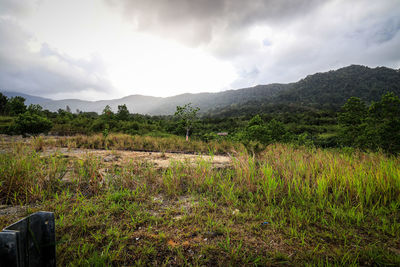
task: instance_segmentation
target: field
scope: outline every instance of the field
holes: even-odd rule
[[[43,210],[54,212],[56,217],[57,264],[61,266],[104,265],[211,265],[379,265],[400,266],[400,158],[379,153],[368,153],[350,149],[321,149],[291,145],[273,144],[256,154],[250,153],[240,144],[225,142],[185,142],[183,138],[174,137],[162,138],[110,134],[107,138],[101,135],[66,137],[11,138],[6,136],[0,137],[0,228],[36,211]]]

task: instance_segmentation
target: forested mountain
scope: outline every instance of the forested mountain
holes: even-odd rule
[[[390,91],[400,96],[400,71],[384,67],[371,68],[357,65],[352,65],[333,71],[313,74],[297,82],[288,84],[280,84],[258,85],[254,87],[213,93],[185,94],[165,98],[137,95],[132,95],[120,99],[95,101],[86,101],[74,99],[62,100],[52,100],[24,95],[21,95],[27,99],[27,103],[36,103],[42,105],[46,109],[54,111],[60,108],[65,109],[67,104],[74,113],[78,109],[82,111],[92,111],[101,112],[107,104],[115,111],[118,105],[126,104],[129,110],[134,113],[157,115],[174,114],[177,105],[183,105],[190,102],[194,106],[198,106],[203,114],[222,116],[243,115],[280,111],[287,112],[321,109],[336,110],[343,105],[348,98],[352,96],[359,97],[366,102],[378,101],[383,94]]]
[[[358,65],[353,65],[333,71],[313,74],[295,83],[287,84],[287,89],[279,92],[279,94],[267,99],[261,99],[253,101],[235,103],[233,105],[208,111],[209,116],[221,116],[228,117],[233,115],[237,116],[244,115],[253,115],[261,113],[282,112],[294,112],[320,109],[337,111],[350,97],[354,96],[360,98],[368,104],[374,101],[379,101],[381,96],[388,92],[393,92],[400,97],[400,70],[397,70],[384,67],[371,68]]]
[[[342,106],[348,98],[354,96],[358,97],[367,102],[376,101],[380,100],[381,95],[389,91],[400,94],[400,71],[384,67],[370,68],[364,66],[352,65],[347,67],[332,71],[310,75],[294,84],[293,88],[280,94],[274,101],[279,102],[297,103],[303,105],[310,105],[320,107],[335,107]]]

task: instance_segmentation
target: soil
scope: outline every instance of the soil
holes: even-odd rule
[[[50,149],[45,149],[41,156],[48,156],[57,153],[69,158],[76,158],[83,159],[89,155],[101,158],[105,164],[125,164],[131,161],[143,161],[152,164],[157,168],[162,169],[167,168],[174,162],[183,162],[193,164],[199,161],[211,162],[214,168],[228,168],[231,164],[231,157],[218,155],[219,156],[198,155],[179,153],[146,152],[131,151],[109,150],[81,149],[55,148]]]
[[[230,156],[217,155],[213,156],[205,155],[200,155],[185,153],[153,152],[114,150],[88,149],[75,148],[45,147],[41,153],[42,156],[49,156],[57,153],[67,158],[77,158],[82,159],[90,155],[101,158],[105,165],[112,164],[123,164],[128,163],[131,161],[142,161],[152,164],[157,168],[162,169],[168,168],[172,162],[182,162],[194,164],[200,160],[210,162],[214,168],[226,168],[230,166],[232,161]],[[24,138],[21,136],[11,136],[0,134],[0,154],[10,150],[10,144],[16,142],[27,144],[31,141],[30,138]],[[47,139],[57,139],[59,136],[52,136],[50,137],[43,137]]]

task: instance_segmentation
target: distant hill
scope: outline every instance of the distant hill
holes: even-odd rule
[[[183,105],[189,102],[201,108],[201,112],[209,115],[234,116],[266,112],[283,111],[291,111],[313,109],[337,109],[342,106],[349,97],[354,96],[362,98],[365,102],[377,101],[386,92],[391,91],[400,96],[400,71],[384,67],[371,68],[357,65],[352,65],[333,71],[310,75],[295,83],[281,84],[258,85],[254,87],[213,93],[183,94],[166,98],[138,95],[132,95],[119,99],[95,101],[87,101],[75,99],[54,100],[17,93],[5,92],[7,96],[21,95],[27,99],[27,103],[37,103],[50,110],[55,111],[60,108],[65,109],[67,104],[74,113],[76,110],[101,112],[106,105],[110,105],[113,110],[117,110],[118,105],[126,104],[130,112],[154,115],[165,115],[174,113],[177,105]]]
[[[60,109],[66,109],[67,104],[69,106],[72,112],[75,112],[77,109],[81,111],[93,111],[101,113],[105,106],[108,105],[116,112],[118,105],[126,104],[131,113],[151,114],[152,109],[156,108],[159,104],[159,102],[163,99],[159,97],[146,96],[140,95],[131,95],[123,98],[111,100],[89,101],[75,99],[55,100],[43,103],[42,104],[43,108],[53,111]]]
[[[166,98],[138,95],[133,95],[118,99],[111,100],[89,101],[76,99],[54,100],[43,101],[39,99],[40,103],[36,102],[44,108],[53,111],[60,109],[66,109],[67,104],[73,113],[78,109],[81,111],[93,111],[101,113],[105,106],[108,105],[116,112],[118,105],[126,104],[130,112],[153,115],[166,115],[173,114],[176,110],[176,106],[191,103],[195,106],[199,107],[203,113],[213,108],[218,108],[227,106],[238,103],[263,99],[267,99],[278,94],[279,92],[288,88],[288,85],[280,84],[272,84],[268,85],[259,85],[254,87],[235,90],[231,90],[215,93],[183,94]],[[21,94],[26,98],[28,103],[34,102],[38,97]],[[19,93],[14,94],[19,96]]]
[[[278,95],[281,91],[287,90],[290,86],[283,84],[271,84],[269,85],[258,85],[254,87],[234,90],[231,90],[215,93],[184,94],[162,99],[155,108],[151,110],[150,114],[173,114],[176,110],[177,105],[181,106],[187,103],[191,103],[195,106],[199,107],[201,112],[206,112],[212,109],[216,109],[244,102],[260,100],[266,100]]]
[[[52,101],[51,99],[47,98],[39,97],[17,92],[13,92],[3,91],[5,92],[1,92],[1,93],[9,98],[17,96],[21,96],[25,98],[26,99],[25,102],[26,105],[35,104],[41,104],[47,102]]]

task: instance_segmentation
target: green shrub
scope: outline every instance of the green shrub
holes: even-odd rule
[[[29,134],[36,135],[42,133],[48,133],[48,132],[52,127],[52,122],[48,119],[45,117],[40,116],[36,114],[32,114],[28,112],[19,115],[18,116],[10,126],[10,130],[9,131],[10,133],[19,134],[24,134],[22,135]]]

